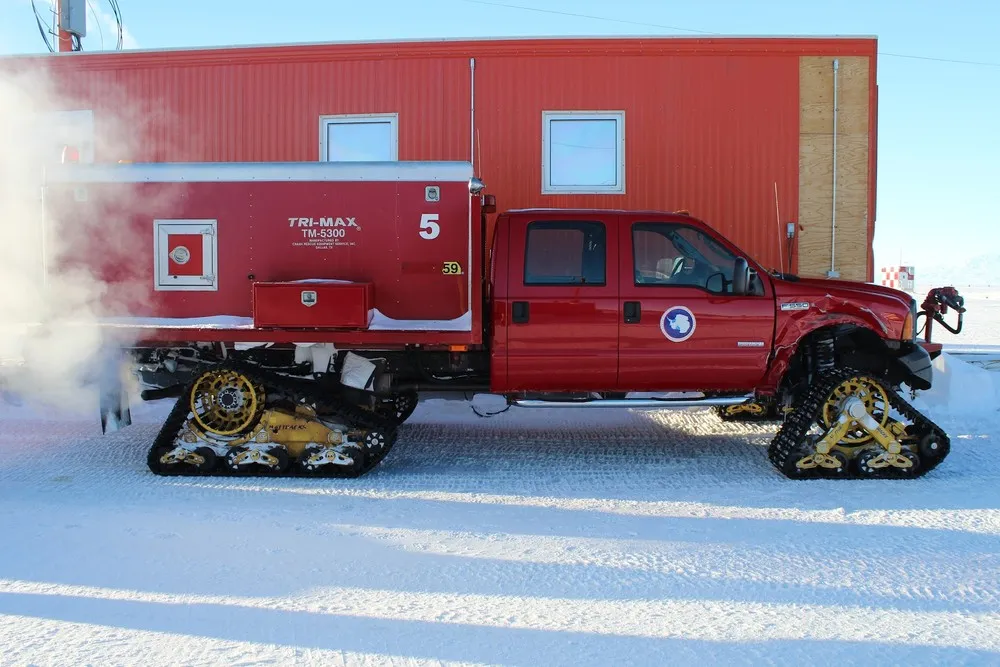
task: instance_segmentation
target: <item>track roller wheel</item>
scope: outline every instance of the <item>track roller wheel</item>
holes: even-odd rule
[[[777,419],[771,404],[756,400],[752,400],[738,405],[718,406],[715,411],[721,420],[729,422],[752,422],[765,421]]]
[[[396,440],[397,436],[395,431],[388,432],[383,430],[368,430],[363,437],[363,444],[366,450],[366,455],[367,461],[366,470],[370,470],[379,464],[388,454]]]
[[[813,459],[815,449],[805,445],[799,445],[788,452],[788,456],[784,458],[779,469],[787,477],[794,479],[803,479],[819,477],[819,467]]]
[[[850,476],[850,459],[844,452],[837,450],[832,450],[828,456],[834,461],[829,461],[830,465],[824,466],[823,469],[824,476],[828,478],[842,478]]]
[[[833,450],[824,454],[817,451],[816,444],[820,439],[813,435],[809,440],[809,444],[800,445],[787,457],[781,470],[787,477],[796,479],[815,478],[839,478],[848,476],[850,472],[850,460],[844,452]]]
[[[860,477],[867,478],[880,478],[885,476],[885,468],[887,464],[880,460],[884,451],[879,447],[873,446],[867,447],[858,452],[854,460],[855,473]]]
[[[289,463],[289,457],[287,451],[282,446],[274,446],[266,449],[257,447],[233,446],[227,452],[225,458],[225,464],[230,474],[243,475],[266,475],[270,476],[283,474],[287,470]]]
[[[407,420],[415,410],[418,404],[418,395],[414,392],[405,392],[395,395],[392,399],[379,403],[376,407],[376,412],[379,416],[395,426],[399,426]]]
[[[941,442],[941,438],[932,431],[921,436],[918,441],[917,446],[918,453],[924,458],[929,460],[936,459],[942,456],[943,450],[947,444]]]
[[[360,447],[352,446],[322,446],[314,445],[306,448],[296,463],[296,469],[302,476],[321,477],[342,477],[347,478],[356,477],[364,472],[366,460],[365,453]]]
[[[768,456],[774,466],[786,477],[797,479],[814,478],[858,478],[862,479],[893,478],[902,479],[919,477],[935,467],[949,452],[949,439],[940,429],[901,398],[888,383],[874,375],[849,369],[837,369],[822,376],[789,414],[768,449]]]
[[[877,446],[871,446],[862,450],[855,459],[855,469],[857,476],[865,478],[906,478],[920,475],[921,457],[912,449],[904,446],[899,453],[893,454],[884,450]]]
[[[214,451],[210,448],[205,446],[193,448],[169,445],[159,445],[150,449],[147,459],[147,464],[151,471],[160,475],[205,475],[210,474],[215,470],[218,460]]]
[[[920,456],[912,449],[907,447],[903,447],[900,453],[896,456],[897,460],[891,470],[894,477],[903,478],[920,475],[922,462]]]

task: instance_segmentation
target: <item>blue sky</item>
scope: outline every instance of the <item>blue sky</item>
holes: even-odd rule
[[[126,28],[125,47],[152,48],[215,45],[379,39],[489,36],[645,34],[692,35],[711,33],[734,35],[876,35],[879,39],[879,151],[875,265],[903,262],[920,266],[959,265],[975,255],[1000,254],[1000,203],[1000,167],[1000,43],[994,31],[1000,23],[1000,2],[938,2],[901,0],[813,2],[798,0],[703,0],[693,3],[641,0],[441,0],[358,2],[339,0],[297,0],[290,2],[255,0],[118,0]],[[44,52],[29,0],[0,0],[0,53]],[[96,50],[114,44],[108,0],[91,0],[90,27],[84,50]],[[51,0],[34,0],[40,11],[46,12]],[[973,61],[981,64],[934,61],[927,58]]]

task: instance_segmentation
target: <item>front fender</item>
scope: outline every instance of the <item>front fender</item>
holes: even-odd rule
[[[853,307],[857,313],[833,312],[818,310],[818,306],[811,304],[809,310],[783,311],[778,303],[779,312],[775,334],[775,341],[768,370],[758,390],[762,394],[773,394],[777,389],[802,341],[811,334],[822,329],[844,326],[854,327],[866,330],[883,339],[890,331],[886,324],[882,322],[869,310]]]

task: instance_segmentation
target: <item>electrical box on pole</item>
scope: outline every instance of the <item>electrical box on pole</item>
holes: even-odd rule
[[[59,29],[82,38],[86,36],[86,22],[87,0],[60,0],[59,5]]]

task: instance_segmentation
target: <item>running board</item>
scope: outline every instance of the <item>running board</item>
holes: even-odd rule
[[[513,400],[511,405],[524,408],[627,408],[650,409],[666,409],[700,407],[730,406],[743,404],[753,399],[753,394],[738,397],[701,398],[695,399],[598,399],[574,401],[555,401],[532,399]]]

